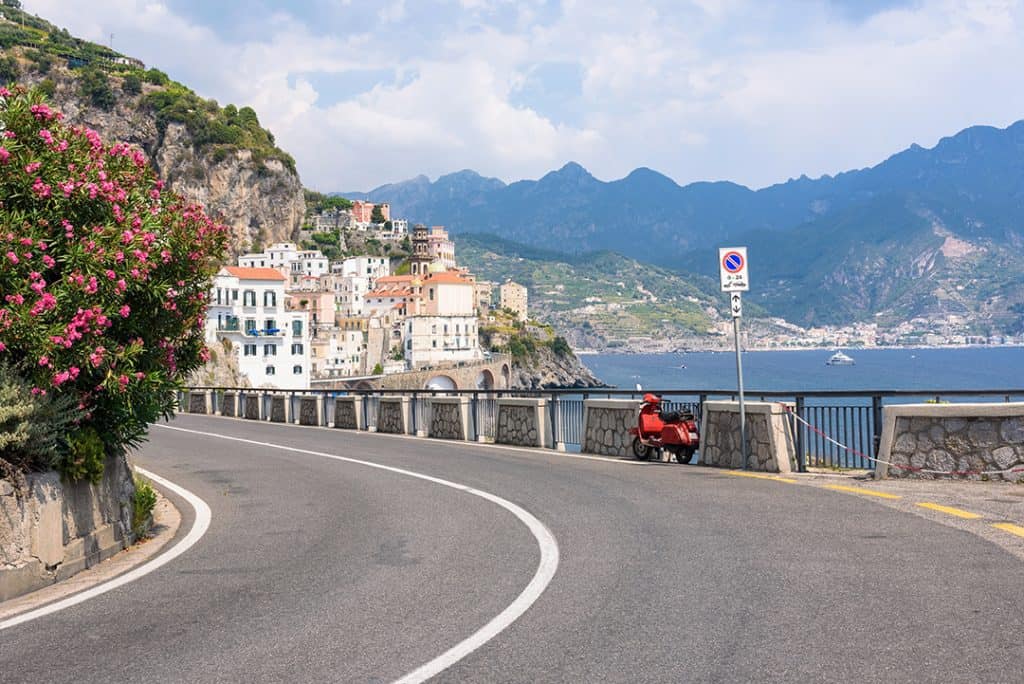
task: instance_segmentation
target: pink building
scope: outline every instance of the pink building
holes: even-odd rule
[[[353,221],[360,223],[370,223],[372,220],[372,214],[375,206],[379,206],[383,217],[385,221],[390,220],[390,206],[386,203],[376,204],[359,200],[355,200],[351,210]]]

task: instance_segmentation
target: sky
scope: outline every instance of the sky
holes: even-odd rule
[[[799,0],[772,3],[762,0],[385,0],[378,2],[355,0],[106,0],[84,4],[73,0],[23,0],[23,7],[84,38],[106,44],[162,70],[208,99],[253,107],[282,148],[294,156],[304,185],[324,192],[364,190],[424,174],[432,178],[467,168],[508,182],[540,176],[574,160],[603,180],[621,178],[637,167],[654,168],[681,184],[702,180],[729,180],[758,188],[805,174],[812,177],[873,165],[913,143],[928,147],[970,125],[1007,126],[1024,116],[1024,0]]]

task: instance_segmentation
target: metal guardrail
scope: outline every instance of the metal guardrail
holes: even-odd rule
[[[668,411],[690,411],[700,421],[704,402],[710,399],[736,399],[736,390],[698,390],[676,389],[665,390],[573,389],[528,391],[517,390],[284,390],[206,386],[188,388],[211,391],[214,413],[221,408],[224,390],[243,394],[262,393],[262,416],[270,415],[270,393],[286,396],[290,404],[290,415],[299,415],[301,396],[321,395],[326,422],[334,422],[334,402],[326,399],[338,396],[363,396],[363,426],[376,426],[380,396],[410,396],[410,432],[426,432],[430,425],[430,397],[468,396],[470,400],[470,439],[474,441],[494,441],[497,427],[497,399],[505,397],[547,398],[554,443],[577,449],[582,446],[584,401],[588,399],[623,399],[638,400],[647,392],[661,395]],[[1024,389],[981,389],[977,390],[873,390],[851,391],[746,391],[748,401],[780,401],[792,404],[794,413],[825,435],[848,448],[841,448],[815,431],[789,417],[795,440],[799,470],[804,471],[808,467],[873,468],[868,456],[876,457],[882,426],[882,407],[917,399],[933,403],[943,403],[955,399],[989,402],[1024,400]]]

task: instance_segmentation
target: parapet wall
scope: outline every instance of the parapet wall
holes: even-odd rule
[[[773,402],[745,402],[748,450],[747,469],[755,471],[785,473],[791,473],[795,466],[796,452],[792,430],[784,408],[781,404]],[[728,468],[742,468],[743,463],[738,402],[726,401],[706,401],[703,407],[699,464]]]
[[[632,455],[631,447],[633,438],[628,429],[636,426],[640,402],[633,400],[585,400],[583,430],[581,450],[588,453],[618,456],[622,457]]]
[[[432,438],[456,440],[467,440],[469,433],[469,397],[433,397],[429,399],[430,409],[430,420],[427,436]]]
[[[27,593],[67,578],[110,557],[131,543],[131,500],[135,485],[125,456],[107,460],[101,482],[97,486],[86,482],[64,483],[57,472],[27,474],[26,490],[20,492],[8,481],[0,479],[0,601]]]
[[[544,447],[552,444],[550,421],[547,420],[547,400],[527,398],[498,398],[497,403],[496,443],[534,447]]]
[[[974,479],[988,478],[1015,481],[1024,480],[1024,403],[983,404],[919,404],[888,406],[883,408],[883,426],[876,469],[876,477],[911,477],[934,478],[958,476]]]

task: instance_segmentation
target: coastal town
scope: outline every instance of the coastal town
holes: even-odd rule
[[[291,242],[275,243],[260,251],[240,255],[235,266],[225,266],[214,276],[205,329],[207,345],[223,352],[253,386],[304,390],[317,380],[374,376],[468,364],[489,358],[504,342],[499,335],[490,335],[491,347],[480,346],[480,326],[521,326],[527,320],[528,294],[526,288],[510,280],[497,286],[457,265],[454,242],[443,227],[415,224],[410,232],[407,221],[391,218],[389,205],[355,201],[349,209],[336,209],[310,217],[315,228],[368,235],[390,243],[406,242],[411,251],[405,260],[364,254],[331,261],[319,250],[302,248]]]

